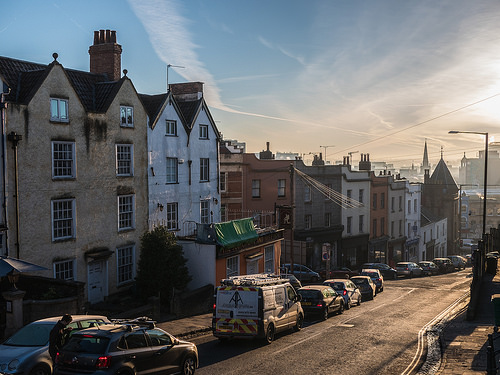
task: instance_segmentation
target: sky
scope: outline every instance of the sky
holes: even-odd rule
[[[93,31],[103,29],[116,30],[118,43],[122,46],[122,65],[139,93],[154,94],[165,92],[168,83],[199,81],[204,83],[204,96],[218,128],[224,138],[246,142],[246,152],[258,152],[266,149],[266,142],[270,142],[271,152],[298,152],[306,161],[320,153],[332,164],[352,152],[353,163],[358,163],[361,154],[370,154],[370,161],[384,161],[398,165],[421,165],[425,140],[431,164],[436,164],[442,153],[446,161],[456,165],[462,156],[477,157],[478,150],[484,150],[485,136],[478,134],[448,134],[449,130],[489,132],[489,142],[500,141],[500,4],[497,0],[426,0],[412,1],[390,0],[230,0],[23,0],[3,1],[0,22],[0,56],[46,64],[50,63],[54,52],[59,53],[58,61],[66,68],[89,71],[88,47],[93,43]]]

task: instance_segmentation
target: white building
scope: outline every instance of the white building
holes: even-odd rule
[[[203,84],[199,82],[170,84],[168,93],[153,96],[141,95],[149,116],[148,141],[149,228],[159,225],[164,225],[179,236],[193,235],[197,223],[206,224],[220,222],[219,161],[219,149],[220,135],[203,96]]]
[[[421,232],[420,250],[421,258],[418,260],[431,260],[435,258],[447,256],[447,218],[437,218],[430,212],[424,208],[422,208],[421,217]]]
[[[419,250],[421,238],[420,233],[421,209],[421,184],[417,183],[411,183],[406,180],[405,199],[405,234],[406,238],[405,247],[405,260],[417,262],[425,259],[423,259]]]

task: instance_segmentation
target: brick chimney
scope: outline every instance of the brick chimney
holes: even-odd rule
[[[169,84],[169,89],[177,100],[182,101],[189,101],[198,100],[203,97],[203,82],[188,82],[186,83],[181,83]]]
[[[94,31],[94,44],[89,48],[90,62],[90,73],[107,74],[110,81],[118,81],[121,77],[121,60],[122,46],[116,43],[116,31],[106,30],[101,30],[97,31]]]

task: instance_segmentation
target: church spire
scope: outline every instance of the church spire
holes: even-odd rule
[[[430,164],[429,164],[427,148],[427,142],[425,138],[424,150],[423,159],[421,170],[424,171],[427,169],[430,169]]]

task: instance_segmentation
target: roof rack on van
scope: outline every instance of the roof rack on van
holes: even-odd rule
[[[288,279],[284,279],[277,275],[270,273],[262,273],[260,274],[253,274],[249,275],[233,276],[226,279],[221,279],[221,285],[230,286],[260,286],[267,285],[282,284],[290,281]]]

